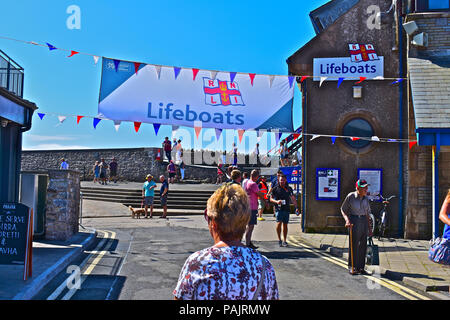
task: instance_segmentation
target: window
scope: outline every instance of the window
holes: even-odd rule
[[[442,9],[448,9],[449,7],[449,0],[428,0],[428,9],[432,10],[435,9],[439,10]]]
[[[375,134],[373,128],[369,122],[361,118],[353,118],[345,124],[342,130],[344,136],[358,137],[371,137]],[[361,140],[363,139],[353,141],[348,138],[343,140],[351,147],[358,149],[368,146],[372,142],[369,140]]]
[[[416,6],[415,4],[416,10],[414,11],[418,12],[427,11],[448,11],[450,8],[450,0],[415,0]]]

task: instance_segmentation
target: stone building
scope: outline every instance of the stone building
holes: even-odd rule
[[[314,38],[287,59],[290,74],[301,76],[315,76],[300,80],[298,84],[302,92],[303,106],[303,128],[304,140],[302,153],[303,163],[303,196],[304,228],[306,232],[345,232],[344,223],[340,211],[340,206],[345,196],[350,192],[355,190],[355,183],[358,178],[358,169],[377,169],[381,171],[381,191],[383,195],[396,195],[398,199],[392,202],[389,220],[391,235],[398,235],[402,233],[402,221],[404,194],[406,150],[407,146],[402,143],[387,143],[371,141],[371,137],[398,139],[406,137],[406,113],[400,109],[401,97],[405,97],[402,85],[391,85],[392,79],[402,77],[404,73],[400,64],[402,53],[399,49],[398,28],[391,2],[386,0],[361,0],[359,1],[332,1],[312,12],[310,16],[317,34]],[[346,68],[364,66],[353,74],[331,71],[331,66],[343,68],[342,61],[350,60],[349,44],[372,44],[379,58],[376,76],[365,75],[366,70],[371,71],[372,67],[365,62],[358,64],[345,64]],[[334,197],[319,197],[319,169],[339,169],[337,186],[328,189],[334,191]],[[371,18],[366,9],[376,4],[382,12],[388,12],[379,28],[368,28],[368,22]],[[356,140],[337,138],[333,144],[331,136],[345,136],[366,137],[370,140]],[[363,83],[356,84],[361,76],[368,77]],[[313,140],[309,134],[325,135]],[[374,202],[373,210],[380,208],[379,202]],[[328,77],[321,85],[320,77]],[[385,80],[373,80],[377,76]],[[339,77],[346,77],[343,81],[339,82]],[[331,58],[328,60],[318,60],[321,58]],[[317,70],[319,62],[322,70]]]
[[[21,167],[22,133],[31,129],[32,117],[33,113],[37,108],[35,104],[27,100],[23,99],[23,68],[13,60],[0,50],[0,151],[0,202],[18,202],[19,198],[19,178]]]
[[[424,1],[408,1],[403,25],[407,38],[405,48],[407,52],[407,58],[406,62],[409,79],[408,94],[408,107],[409,126],[408,131],[409,139],[418,139],[418,145],[408,150],[408,170],[409,182],[407,188],[407,208],[405,220],[405,237],[410,238],[427,238],[441,236],[443,225],[438,218],[441,205],[450,186],[450,118],[450,4],[449,0],[439,1]]]
[[[314,232],[345,232],[339,208],[346,194],[354,190],[359,170],[369,169],[381,176],[379,188],[383,195],[396,195],[389,208],[389,235],[419,239],[430,239],[433,224],[438,225],[436,213],[450,182],[450,176],[445,168],[450,158],[441,145],[447,145],[449,99],[448,67],[449,39],[448,1],[333,0],[310,13],[311,20],[317,35],[287,59],[290,74],[297,75],[303,101],[303,190],[304,230]],[[340,79],[337,70],[344,57],[350,57],[349,44],[371,44],[382,61],[382,72],[371,76],[363,73],[371,68],[356,69],[353,78],[347,74]],[[318,196],[320,169],[339,169],[336,197],[327,199]],[[419,28],[407,34],[403,25],[415,20]],[[386,141],[393,138],[398,141],[418,140],[418,145]],[[358,140],[336,138],[335,143],[331,136],[368,137]],[[381,207],[381,203],[374,201],[371,208],[376,213]],[[363,82],[358,81],[358,77],[367,77]],[[301,78],[306,75],[315,77]]]

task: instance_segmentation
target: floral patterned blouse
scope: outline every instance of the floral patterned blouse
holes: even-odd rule
[[[275,273],[273,268],[268,259],[255,250],[246,247],[233,246],[229,247],[210,247],[199,251],[191,255],[186,261],[181,271],[177,285],[173,292],[174,296],[179,299],[188,300],[249,300],[253,299],[253,295],[257,288],[261,278],[263,265],[262,259],[265,259],[265,267],[264,284],[259,292],[258,300],[278,300],[279,296]]]

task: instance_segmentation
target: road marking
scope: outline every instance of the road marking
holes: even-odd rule
[[[97,253],[97,257],[90,263],[88,268],[81,274],[80,286],[80,288],[83,283],[88,277],[103,257],[108,251],[102,251],[96,250],[88,256],[91,256]],[[79,289],[73,288],[75,289],[70,289],[66,294],[61,300],[70,300],[77,291]],[[108,241],[113,240],[115,239],[116,233],[112,231],[104,231],[106,232],[110,232],[112,236],[108,238]]]
[[[79,264],[80,269],[84,267],[93,254],[97,253],[101,253],[103,251],[98,251],[111,239],[109,236],[109,232],[107,231],[102,231],[98,230],[98,231],[103,233],[102,240],[99,242],[94,251],[90,251],[90,252],[85,251],[85,252],[90,254]],[[71,280],[73,276],[71,275],[63,281],[55,290],[52,294],[47,297],[47,300],[54,300],[67,288],[67,284],[69,280]],[[83,273],[80,278],[80,285],[83,283],[86,278]],[[73,292],[70,297],[74,294],[76,289],[72,289],[68,292],[73,291]],[[114,239],[116,233],[112,232],[111,232],[113,235],[112,239]],[[67,293],[63,298],[67,296],[68,297]],[[105,252],[101,255],[103,255],[107,252]],[[89,273],[92,271],[91,269]],[[97,260],[96,265],[98,262]]]
[[[420,294],[391,280],[383,278],[383,279],[369,275],[363,275],[364,277],[385,287],[410,300],[416,300],[420,299],[423,300],[431,300],[431,299]],[[326,260],[342,267],[348,270],[348,263],[345,261],[336,257],[331,256],[331,255],[325,252],[321,252],[316,249],[309,246],[303,243],[299,240],[294,238],[293,236],[289,236],[287,241],[295,246],[301,246],[305,251],[317,254],[321,257]]]

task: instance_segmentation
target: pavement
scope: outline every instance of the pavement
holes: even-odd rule
[[[96,230],[80,227],[79,232],[70,239],[65,241],[33,240],[32,268],[33,274],[28,280],[24,281],[23,276],[24,266],[10,265],[0,265],[0,300],[29,300],[36,294],[60,272],[66,269],[83,251],[92,246],[96,238]],[[410,286],[422,291],[434,291],[449,292],[450,280],[450,266],[445,266],[431,262],[428,258],[429,241],[387,238],[380,240],[374,239],[374,243],[379,246],[380,266],[365,266],[369,272],[378,272],[389,279],[401,281]],[[289,237],[314,248],[319,249],[344,259],[348,259],[348,235],[334,234],[302,233],[300,225],[301,218],[291,215],[289,227]],[[127,208],[120,204],[88,200],[83,200],[83,219],[103,217],[122,217],[128,215]],[[272,215],[265,215],[266,221],[259,221],[253,235],[253,241],[272,241],[277,240]],[[197,227],[205,224],[200,222],[200,217],[196,217],[195,224],[190,227]],[[446,293],[437,297],[441,299],[450,299],[450,295]],[[184,223],[170,220],[176,223]],[[135,222],[139,223],[136,218]]]

